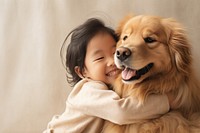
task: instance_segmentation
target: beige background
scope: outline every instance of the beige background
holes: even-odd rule
[[[190,39],[193,45],[193,50],[195,69],[199,78],[200,76],[200,58],[200,47],[199,43],[200,35],[200,1],[198,0],[0,0],[0,133],[39,133],[43,131],[54,114],[59,114],[64,111],[66,99],[70,89],[65,78],[65,71],[61,63],[59,51],[66,34],[72,29],[83,22],[90,17],[98,17],[103,19],[109,25],[115,28],[120,19],[129,13],[140,14],[146,14],[157,15],[165,17],[172,17],[184,24],[187,29]]]

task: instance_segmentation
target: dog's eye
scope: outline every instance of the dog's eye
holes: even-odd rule
[[[127,35],[123,37],[123,41],[124,41],[129,37]]]
[[[147,43],[152,43],[156,41],[156,40],[150,37],[146,37],[145,39],[144,37],[144,41]]]

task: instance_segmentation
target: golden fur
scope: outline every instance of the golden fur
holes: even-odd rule
[[[122,68],[126,65],[137,70],[145,66],[150,63],[153,63],[153,67],[146,73],[137,80],[125,81],[122,82],[122,75],[119,76],[114,85],[114,89],[121,97],[132,96],[137,97],[142,105],[146,98],[151,94],[161,94],[172,93],[175,97],[173,104],[174,106],[172,110],[159,118],[143,121],[133,124],[120,126],[106,121],[103,132],[106,133],[177,133],[200,133],[200,88],[194,74],[192,66],[191,45],[190,45],[183,27],[179,23],[172,19],[168,18],[163,18],[152,16],[136,16],[127,18],[121,23],[117,31],[120,37],[120,39],[117,44],[117,51],[124,47],[130,49],[131,55],[127,58],[125,63],[119,62],[115,54],[115,61],[117,66]],[[154,40],[153,42],[147,42],[143,40],[148,37]]]

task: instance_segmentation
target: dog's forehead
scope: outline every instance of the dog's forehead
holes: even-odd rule
[[[138,16],[131,18],[124,26],[123,32],[132,32],[134,30],[139,30],[150,29],[152,31],[158,31],[162,25],[161,24],[161,18],[153,16]]]

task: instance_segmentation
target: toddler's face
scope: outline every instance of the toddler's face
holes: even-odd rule
[[[116,77],[120,72],[116,67],[114,63],[114,55],[116,48],[116,43],[112,36],[106,33],[99,33],[91,39],[87,47],[86,55],[85,60],[85,66],[83,74],[84,72],[85,77],[88,77],[94,80],[98,80],[103,82],[107,84],[111,84],[114,81]]]

